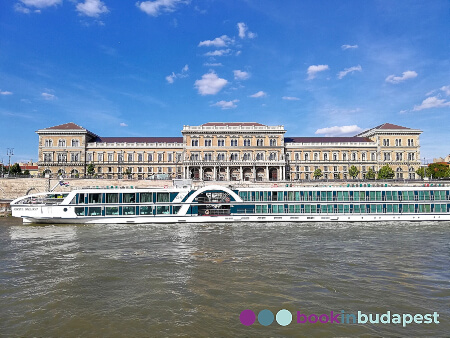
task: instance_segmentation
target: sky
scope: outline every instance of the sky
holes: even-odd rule
[[[0,6],[0,160],[8,163],[7,148],[15,148],[12,162],[38,160],[38,141],[37,130],[73,121],[100,136],[180,136],[183,125],[198,125],[209,122],[257,122],[269,125],[284,125],[287,136],[351,136],[386,122],[421,130],[421,159],[427,161],[450,154],[450,2],[446,0],[419,1],[411,0],[324,1],[318,0],[164,0],[142,1],[108,0],[2,0]]]

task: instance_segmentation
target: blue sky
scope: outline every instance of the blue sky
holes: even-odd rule
[[[386,122],[423,130],[421,138],[421,157],[428,159],[449,154],[450,98],[450,4],[449,0],[417,1],[311,1],[235,0],[155,0],[151,1],[87,0],[4,0],[0,4],[0,159],[7,163],[6,148],[14,148],[14,161],[37,159],[37,139],[36,130],[68,122],[74,122],[101,136],[181,136],[182,125],[197,125],[212,121],[257,122],[270,125],[284,125],[288,136],[348,136]]]

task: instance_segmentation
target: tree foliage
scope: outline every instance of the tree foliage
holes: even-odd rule
[[[446,175],[449,168],[448,164],[446,163],[431,163],[433,164],[429,164],[427,170],[426,168],[427,176],[428,176],[434,179],[435,177],[436,179],[448,177]]]
[[[390,179],[394,178],[395,174],[393,170],[389,165],[384,165],[378,172],[378,179]]]
[[[9,171],[12,174],[21,174],[21,169],[19,164],[17,163],[16,163],[12,165]]]
[[[372,168],[369,168],[369,169],[366,175],[366,179],[368,179],[372,180],[376,178],[376,175]]]
[[[321,169],[316,169],[314,172],[313,176],[317,179],[323,176]]]
[[[422,167],[421,167],[416,170],[416,174],[422,179],[425,177],[426,173],[425,169]]]
[[[349,170],[349,175],[354,179],[358,176],[360,172],[357,168],[356,166],[352,165]]]
[[[95,168],[93,164],[92,163],[88,165],[87,170],[87,174],[91,176],[95,174]]]

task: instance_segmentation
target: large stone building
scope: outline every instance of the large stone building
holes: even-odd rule
[[[422,131],[386,123],[363,132],[353,137],[286,137],[284,126],[269,126],[253,122],[243,123],[234,122],[228,123],[214,122],[196,126],[183,126],[182,137],[101,137],[74,123],[70,123],[38,130],[39,140],[39,171],[55,175],[62,174],[69,176],[84,176],[92,163],[96,176],[108,178],[133,178],[142,179],[165,178],[191,178],[195,180],[219,180],[272,181],[313,179],[313,175],[316,169],[320,169],[323,174],[322,179],[349,178],[349,167],[356,166],[360,172],[359,178],[364,178],[369,169],[376,172],[387,163],[396,173],[396,178],[414,179],[420,164],[420,150],[419,137]]]

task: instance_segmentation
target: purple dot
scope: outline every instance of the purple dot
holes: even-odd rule
[[[252,325],[255,321],[256,320],[256,316],[254,312],[248,309],[245,310],[240,313],[240,320],[243,325],[248,326]]]

